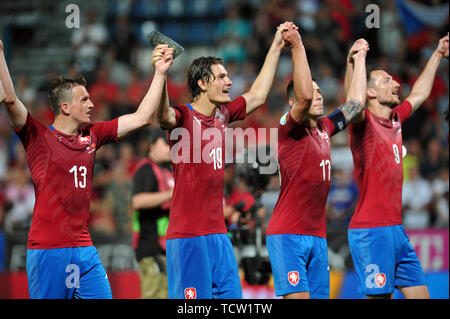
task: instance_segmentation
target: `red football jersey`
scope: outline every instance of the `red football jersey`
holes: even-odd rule
[[[354,168],[360,194],[355,211],[348,228],[365,228],[398,225],[402,224],[402,189],[403,177],[402,154],[402,141],[401,124],[411,115],[411,103],[405,101],[393,109],[390,119],[382,119],[365,108],[365,120],[360,123],[354,123],[349,127],[350,139],[350,145],[353,156]]]
[[[267,235],[280,234],[299,234],[326,237],[325,207],[331,181],[330,137],[335,133],[335,127],[331,120],[326,117],[318,119],[317,128],[310,128],[303,123],[296,122],[289,112],[282,117],[278,126],[278,156],[281,184],[279,196],[267,228]]]
[[[216,108],[215,114],[211,116],[206,116],[196,111],[189,105],[177,106],[173,107],[176,113],[177,124],[175,128],[171,129],[169,141],[171,150],[171,157],[175,182],[169,218],[169,222],[166,239],[193,237],[216,233],[227,233],[223,212],[223,200],[225,153],[225,129],[229,123],[238,120],[244,119],[246,114],[246,100],[241,96],[229,103]]]
[[[51,127],[45,127],[28,113],[26,122],[22,129],[15,131],[25,147],[27,160],[35,190],[36,200],[27,245],[29,249],[42,249],[87,246],[92,245],[87,223],[89,218],[91,186],[95,152],[103,145],[110,142],[118,142],[117,135],[117,119],[107,122],[95,122],[83,128],[74,137],[64,134]]]

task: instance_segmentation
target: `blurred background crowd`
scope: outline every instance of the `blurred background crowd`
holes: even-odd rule
[[[186,70],[191,60],[201,55],[221,56],[233,82],[231,96],[237,97],[248,89],[260,70],[277,26],[284,21],[292,21],[299,26],[313,76],[322,90],[327,114],[332,112],[345,100],[343,83],[348,49],[356,39],[363,37],[369,42],[368,68],[377,67],[388,71],[401,85],[401,93],[404,99],[437,45],[439,38],[448,33],[448,1],[264,0],[151,0],[58,1],[40,0],[30,1],[16,0],[3,3],[0,15],[0,38],[4,41],[7,58],[17,94],[33,115],[46,125],[51,124],[53,116],[47,102],[47,90],[50,80],[58,75],[72,76],[81,73],[86,77],[90,94],[95,107],[95,120],[108,120],[135,110],[149,87],[153,72],[150,61],[152,47],[147,43],[146,34],[155,29],[171,37],[185,47],[185,52],[176,59],[169,73],[168,88],[171,104],[178,105],[189,102],[186,80]],[[449,63],[446,59],[439,68],[430,98],[402,127],[406,155],[404,159],[404,224],[407,229],[448,228],[449,212],[449,176],[448,123],[444,117],[449,97]],[[120,240],[125,243],[131,242],[132,211],[130,205],[131,173],[147,148],[149,132],[156,127],[156,123],[129,136],[119,144],[103,146],[97,153],[95,166],[89,228],[95,242],[96,238]],[[25,159],[23,147],[8,123],[5,111],[0,108],[0,230],[12,238],[26,236],[31,219],[34,201],[34,191]],[[358,190],[353,177],[353,164],[346,131],[332,137],[332,184],[327,205],[327,228],[345,232],[358,196]],[[292,75],[292,64],[289,49],[285,49],[280,59],[276,77],[267,104],[237,125],[244,128],[276,127],[280,118],[288,109],[285,88]],[[227,168],[225,200],[228,226],[236,222],[236,210],[243,216],[255,203],[255,195],[249,187],[247,179],[232,166]],[[278,194],[279,185],[278,176],[270,177],[256,202],[264,206],[245,221],[250,230],[260,226],[263,234]],[[69,29],[64,25],[67,15],[65,8],[70,2],[79,4],[81,19],[80,28]],[[366,21],[370,13],[365,10],[371,3],[379,6],[379,28],[367,28]],[[430,19],[414,20],[410,18],[412,5],[423,9]]]

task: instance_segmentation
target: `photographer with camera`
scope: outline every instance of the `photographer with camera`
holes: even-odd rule
[[[259,285],[267,283],[271,274],[270,263],[265,245],[266,219],[266,209],[261,201],[261,197],[266,190],[270,180],[277,172],[273,174],[261,174],[260,168],[263,164],[259,158],[254,160],[250,159],[246,151],[246,159],[244,163],[240,163],[227,168],[226,179],[226,190],[229,195],[225,201],[224,212],[226,223],[231,239],[233,245],[237,250],[239,266],[244,270],[245,276],[245,280],[252,285]],[[267,154],[271,154],[269,146],[263,146]]]

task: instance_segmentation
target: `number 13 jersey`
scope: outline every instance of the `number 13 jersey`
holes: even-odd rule
[[[356,179],[358,184],[360,194],[355,211],[348,228],[366,228],[390,226],[402,224],[402,185],[403,181],[402,150],[402,141],[401,124],[411,115],[411,104],[407,100],[393,109],[389,119],[384,119],[375,115],[367,109],[364,110],[365,114],[364,122],[354,123],[349,126],[350,143],[353,159]]]
[[[25,148],[27,160],[35,190],[36,200],[27,245],[28,249],[43,249],[88,246],[93,245],[87,227],[90,210],[90,199],[95,153],[102,145],[111,142],[118,142],[117,135],[117,119],[106,122],[94,122],[82,128],[73,136],[64,134],[51,127],[45,127],[28,113],[25,125],[19,130],[15,130]]]

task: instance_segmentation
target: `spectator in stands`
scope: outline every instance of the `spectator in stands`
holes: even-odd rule
[[[446,159],[443,155],[443,149],[439,140],[433,138],[428,142],[426,154],[425,156],[421,158],[420,165],[420,171],[421,175],[431,181],[433,179],[437,177],[441,169],[448,166],[448,156]]]
[[[432,209],[434,221],[434,227],[441,228],[449,228],[449,173],[448,166],[440,170],[439,176],[434,179],[431,184],[433,192],[433,200]]]
[[[132,61],[132,55],[133,51],[136,47],[138,42],[131,27],[130,23],[126,15],[118,15],[115,20],[115,24],[113,26],[110,31],[110,40],[108,44],[115,50],[115,56],[117,61],[125,64],[130,66]]]
[[[28,229],[31,224],[31,220],[35,201],[34,188],[31,182],[28,170],[20,168],[15,168],[9,174],[8,183],[5,189],[5,195],[6,207],[7,207],[4,227],[7,232],[13,232],[18,229]]]
[[[403,224],[406,229],[423,229],[431,226],[430,210],[430,206],[432,202],[432,192],[430,183],[420,175],[419,170],[417,166],[410,166],[410,180],[404,183],[402,195],[403,217]]]
[[[74,51],[74,56],[73,57],[81,72],[84,76],[88,83],[92,83],[96,68],[98,67],[100,61],[103,48],[107,41],[108,37],[107,29],[104,24],[96,20],[96,12],[92,11],[88,11],[83,22],[81,20],[80,28],[75,30],[72,34],[72,44]]]
[[[331,185],[327,200],[326,211],[326,215],[327,225],[339,227],[346,227],[353,213],[358,197],[358,187],[351,174],[341,169],[335,169],[333,173]]]
[[[240,7],[237,2],[231,2],[226,11],[225,18],[218,23],[216,32],[216,36],[218,51],[218,55],[222,57],[222,58],[227,65],[229,60],[233,60],[238,63],[244,63],[247,59],[247,51],[245,43],[250,37],[252,32],[251,23],[240,16]]]

